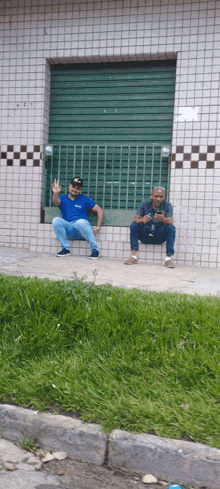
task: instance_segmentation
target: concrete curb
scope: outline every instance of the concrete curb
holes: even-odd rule
[[[95,424],[84,424],[79,420],[64,416],[44,413],[40,414],[28,409],[7,405],[0,405],[0,434],[9,441],[20,442],[24,436],[28,440],[38,439],[40,445],[43,449],[55,451],[63,451],[67,452],[69,457],[79,461],[92,463],[96,465],[102,465],[104,460],[107,442],[107,435],[103,433],[100,426]]]
[[[143,474],[150,473],[162,479],[192,486],[207,486],[213,489],[220,489],[220,450],[198,443],[194,443],[181,440],[168,439],[151,435],[135,435],[119,430],[114,430],[110,436],[109,455],[109,464],[114,466],[116,465]]]
[[[43,449],[57,451],[67,451],[69,458],[101,466],[105,459],[109,465],[124,468],[143,474],[151,473],[160,478],[182,484],[187,484],[195,487],[204,486],[214,489],[220,489],[220,450],[197,443],[192,443],[179,440],[168,439],[151,435],[135,435],[119,430],[114,430],[109,437],[103,433],[100,425],[90,424],[84,424],[79,420],[64,416],[44,413],[40,414],[31,410],[9,405],[0,405],[0,432],[3,438],[16,442],[21,441],[24,436],[28,441],[37,438]]]

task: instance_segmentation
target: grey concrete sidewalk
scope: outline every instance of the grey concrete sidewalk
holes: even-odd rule
[[[143,290],[176,292],[185,294],[212,295],[220,295],[220,269],[196,267],[177,267],[173,269],[167,269],[163,264],[159,265],[138,263],[137,265],[130,266],[124,265],[123,261],[106,258],[101,258],[95,261],[89,260],[87,256],[76,256],[72,255],[63,258],[59,258],[54,255],[46,253],[33,253],[25,250],[0,247],[0,273],[8,275],[20,275],[33,277],[46,278],[53,280],[72,280],[77,277],[86,281],[95,281],[96,284],[104,284],[109,283],[115,286],[127,288],[138,288]]]
[[[99,425],[89,423],[83,424],[80,420],[69,417],[35,412],[30,410],[7,405],[0,405],[0,418],[1,436],[7,440],[0,440],[0,489],[13,489],[28,489],[42,487],[50,489],[55,486],[59,486],[59,480],[45,479],[43,486],[42,475],[35,472],[40,469],[40,463],[38,458],[9,444],[5,441],[21,442],[24,436],[26,440],[33,440],[37,438],[41,449],[54,452],[61,451],[66,452],[69,458],[80,462],[93,464],[100,467],[105,460],[109,466],[122,468],[143,475],[149,473],[160,479],[182,485],[186,484],[192,487],[205,487],[213,489],[220,489],[220,450],[197,443],[168,439],[151,435],[134,435],[125,431],[115,430],[108,436],[103,433]],[[32,472],[32,485],[19,485],[26,475]],[[13,478],[6,472],[7,466],[15,463],[17,471],[13,471]],[[16,485],[10,484],[10,480],[17,481]]]
[[[53,487],[59,489],[61,489],[58,478],[45,475],[39,472],[41,465],[40,459],[37,456],[23,450],[12,443],[4,439],[0,439],[0,489],[26,489],[39,488],[41,483],[45,489]]]

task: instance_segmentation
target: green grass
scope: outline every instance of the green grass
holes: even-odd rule
[[[27,278],[0,276],[0,401],[36,408],[42,411],[48,408],[70,410],[78,414],[83,421],[100,422],[106,432],[118,428],[138,433],[155,433],[163,436],[189,439],[220,447],[220,304],[218,298],[125,290],[109,286],[98,286],[80,281],[60,282]]]

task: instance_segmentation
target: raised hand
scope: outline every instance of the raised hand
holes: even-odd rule
[[[62,188],[59,184],[59,179],[55,180],[57,179],[54,179],[54,183],[52,185],[52,190],[54,194],[59,194]]]

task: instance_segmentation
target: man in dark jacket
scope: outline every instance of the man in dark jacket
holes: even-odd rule
[[[161,244],[166,242],[166,251],[165,266],[169,268],[174,268],[174,264],[171,259],[171,257],[174,253],[175,229],[173,225],[173,212],[172,205],[165,201],[165,187],[154,187],[151,193],[151,200],[142,202],[139,206],[130,229],[131,257],[124,264],[130,265],[137,264],[138,261],[137,256],[137,251],[139,247],[138,240],[145,244]]]

